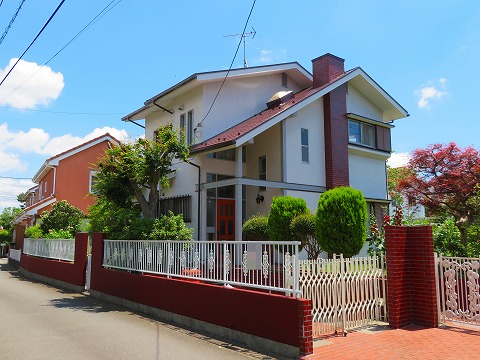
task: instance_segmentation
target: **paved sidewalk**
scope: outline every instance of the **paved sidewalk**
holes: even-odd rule
[[[420,359],[424,360],[431,359],[480,359],[480,326],[463,326],[451,325],[433,329],[415,325],[396,330],[388,328],[388,325],[377,326],[365,327],[348,333],[346,337],[339,335],[325,336],[314,342],[314,354],[303,358],[308,360],[327,359],[353,359],[357,360],[368,359]]]

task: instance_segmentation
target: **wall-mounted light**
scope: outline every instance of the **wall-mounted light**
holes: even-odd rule
[[[264,201],[264,196],[259,194],[258,194],[256,198],[256,203],[259,204]]]

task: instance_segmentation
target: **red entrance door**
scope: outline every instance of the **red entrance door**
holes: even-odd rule
[[[217,199],[217,240],[235,240],[235,200]]]

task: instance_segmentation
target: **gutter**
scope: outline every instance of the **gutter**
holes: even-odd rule
[[[200,241],[200,227],[201,229],[200,223],[201,215],[200,217],[201,204],[200,206],[201,194],[200,186],[201,184],[201,167],[198,165],[191,162],[185,161],[186,163],[195,167],[198,169],[198,186],[197,213],[197,235]]]

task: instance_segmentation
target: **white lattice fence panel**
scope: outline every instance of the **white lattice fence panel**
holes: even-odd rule
[[[372,257],[345,259],[341,256],[330,259],[305,260],[300,262],[300,287],[303,297],[312,300],[313,331],[315,336],[347,329],[385,319],[386,315],[385,302],[385,280],[383,266],[383,258]]]

